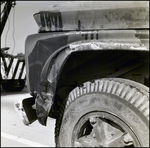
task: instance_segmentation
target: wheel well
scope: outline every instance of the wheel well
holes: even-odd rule
[[[55,93],[54,104],[54,109],[56,105],[57,110],[60,105],[61,105],[63,101],[68,95],[71,90],[85,82],[88,81],[95,79],[106,78],[106,77],[113,78],[117,78],[115,77],[129,79],[143,84],[147,86],[149,86],[149,52],[142,51],[112,50],[102,50],[100,51],[85,51],[72,53],[68,59],[67,60],[64,66],[61,71],[57,85],[56,94]]]

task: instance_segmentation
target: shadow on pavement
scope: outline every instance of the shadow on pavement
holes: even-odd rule
[[[14,92],[5,92],[1,87],[1,96],[9,95],[22,94],[29,93],[27,89],[27,87],[26,85],[22,91]]]

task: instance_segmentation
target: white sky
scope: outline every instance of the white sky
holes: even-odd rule
[[[45,10],[55,6],[55,4],[59,4],[58,7],[67,7],[67,3],[66,5],[65,1],[16,1],[16,5],[15,8],[12,8],[10,13],[9,16],[9,20],[7,21],[1,37],[1,47],[10,47],[10,49],[8,52],[8,53],[12,53],[13,50],[13,55],[15,55],[19,53],[25,53],[24,50],[25,40],[28,35],[37,33],[38,31],[38,27],[32,15],[42,10]],[[114,8],[118,6],[116,2],[117,1],[111,1],[111,5],[108,5],[107,1],[100,5],[103,8],[107,6],[108,7],[114,7]],[[135,1],[128,1],[133,4],[139,3]],[[126,5],[127,1],[123,3],[123,1],[120,2],[124,4],[122,5]],[[13,16],[15,17],[14,20],[14,24],[13,26]],[[13,39],[13,30],[14,30],[14,38]],[[70,1],[66,1],[70,3],[72,2]],[[139,2],[144,3],[145,2],[141,1]],[[147,5],[149,6],[149,4],[147,1]],[[14,43],[14,39],[15,38],[15,41]]]

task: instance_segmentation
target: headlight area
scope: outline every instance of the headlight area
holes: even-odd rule
[[[37,120],[37,118],[35,106],[35,97],[29,97],[31,98],[26,98],[18,102],[14,103],[14,107],[16,111],[19,115],[19,116],[24,124],[27,125],[31,124],[32,123],[36,120]]]
[[[34,95],[35,97],[26,98],[18,102],[14,103],[14,107],[16,111],[19,115],[22,121],[25,125],[28,125],[32,123],[38,119],[39,123],[46,126],[46,123],[48,115],[50,111],[51,107],[53,103],[52,99],[53,95],[53,94],[49,87],[42,86],[40,87],[41,89],[39,90],[44,90],[40,92],[38,91],[34,91]]]

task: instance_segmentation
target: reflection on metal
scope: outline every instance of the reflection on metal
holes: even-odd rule
[[[25,110],[24,110],[22,101],[18,102],[17,101],[14,105],[15,110],[17,111],[22,121],[25,125],[29,125],[30,123],[25,112]]]
[[[33,97],[29,97],[31,98],[27,98],[18,102],[14,103],[14,107],[17,112],[19,115],[21,119],[25,125],[28,125],[35,121],[37,119],[35,107],[35,98]]]
[[[75,51],[90,50],[103,50],[101,49],[105,50],[103,49],[109,50],[113,49],[114,50],[135,50],[146,51],[150,50],[148,49],[144,46],[144,44],[141,45],[137,43],[122,43],[106,42],[90,41],[87,43],[88,42],[83,43],[85,42],[74,43],[70,45],[69,46],[71,50]]]

